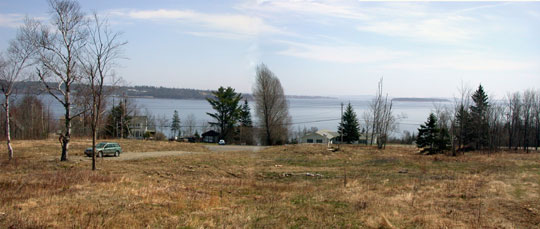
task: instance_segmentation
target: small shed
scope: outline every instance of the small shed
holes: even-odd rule
[[[213,130],[209,130],[211,131],[204,132],[202,135],[202,141],[208,143],[217,143],[219,140],[220,133],[217,132]]]

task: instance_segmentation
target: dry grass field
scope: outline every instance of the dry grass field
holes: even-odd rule
[[[328,152],[324,146],[302,145],[271,147],[258,152],[232,152],[214,153],[197,144],[138,141],[120,141],[126,153],[165,150],[197,151],[204,153],[121,161],[106,158],[98,160],[99,171],[90,171],[90,160],[82,159],[59,162],[59,144],[51,141],[18,141],[14,143],[16,160],[9,162],[5,159],[5,145],[1,147],[0,172],[0,228],[40,228],[44,227],[75,228],[198,228],[202,227],[299,228],[540,228],[540,154],[497,153],[490,155],[472,153],[457,157],[416,155],[414,148],[393,146],[381,151],[368,147],[348,146],[337,152]],[[86,140],[75,140],[71,155],[78,154],[90,143]]]

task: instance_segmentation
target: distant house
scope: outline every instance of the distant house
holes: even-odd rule
[[[335,132],[327,130],[320,130],[316,132],[309,133],[302,137],[300,143],[318,143],[323,144],[334,143],[340,140],[336,138],[340,135],[336,132]]]
[[[302,137],[300,143],[313,143],[328,144],[328,142],[333,143],[340,143],[340,138],[338,133],[336,132],[331,131],[327,130],[320,130],[316,132],[309,133]],[[353,142],[353,144],[365,144],[370,142],[371,140],[371,134],[361,133],[358,141]],[[373,144],[377,144],[377,138],[375,137],[373,141]],[[366,136],[368,140],[366,142]]]
[[[147,116],[133,116],[130,121],[129,126],[129,133],[128,138],[131,138],[142,139],[145,137],[145,133],[146,133],[148,137],[152,137],[155,133],[155,130],[152,130],[148,128],[148,120]]]
[[[201,135],[202,137],[202,142],[211,143],[217,143],[219,140],[220,133],[217,132],[213,130],[211,130],[206,132]]]

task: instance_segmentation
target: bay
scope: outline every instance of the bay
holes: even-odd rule
[[[362,127],[364,123],[362,115],[369,107],[370,100],[366,98],[359,99],[355,98],[348,99],[344,98],[336,99],[303,99],[289,98],[289,112],[292,118],[292,129],[316,127],[320,130],[327,130],[336,131],[339,122],[341,111],[341,103],[346,104],[350,102],[354,108]],[[129,98],[136,106],[139,114],[145,114],[148,112],[156,117],[160,116],[164,116],[171,119],[175,110],[179,112],[181,121],[186,119],[188,115],[193,114],[196,119],[196,124],[199,127],[212,119],[206,113],[214,111],[206,100],[163,99],[155,98]],[[440,102],[436,103],[407,101],[408,102],[393,102],[393,108],[394,114],[402,117],[399,121],[397,129],[391,134],[396,137],[400,137],[404,130],[416,133],[418,128],[427,118],[430,112],[434,110],[435,104],[444,105],[450,105],[450,102]],[[49,106],[54,115],[59,118],[63,115],[63,108],[60,103],[55,100],[49,95],[40,95],[45,104]],[[256,123],[256,118],[254,114],[254,102],[248,101],[250,105],[253,119]],[[118,104],[121,98],[113,98],[109,100],[109,104],[113,103]],[[164,131],[166,135],[169,132],[167,128]]]

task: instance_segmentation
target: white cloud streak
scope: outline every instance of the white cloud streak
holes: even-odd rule
[[[369,19],[368,15],[362,12],[356,11],[352,4],[342,1],[323,1],[301,0],[290,1],[284,0],[279,0],[275,1],[249,1],[239,5],[237,9],[249,11],[268,12],[275,13],[292,12],[300,14],[322,15],[341,18],[356,19]]]
[[[215,14],[205,13],[189,10],[178,10],[161,9],[157,10],[131,10],[127,11],[123,10],[119,11],[115,11],[111,13],[113,15],[127,17],[133,19],[145,20],[168,21],[181,22],[200,25],[211,32],[203,31],[191,32],[195,35],[221,34],[228,38],[252,37],[264,34],[286,34],[285,32],[278,28],[265,23],[261,18],[239,14]]]
[[[378,47],[367,47],[355,45],[319,45],[307,44],[285,41],[277,41],[280,43],[287,45],[287,49],[278,52],[278,54],[320,61],[336,62],[341,63],[371,63],[391,60],[400,57],[408,55],[407,53],[394,51]]]
[[[3,27],[16,28],[22,25],[23,24],[24,16],[20,14],[0,14],[0,27]]]

